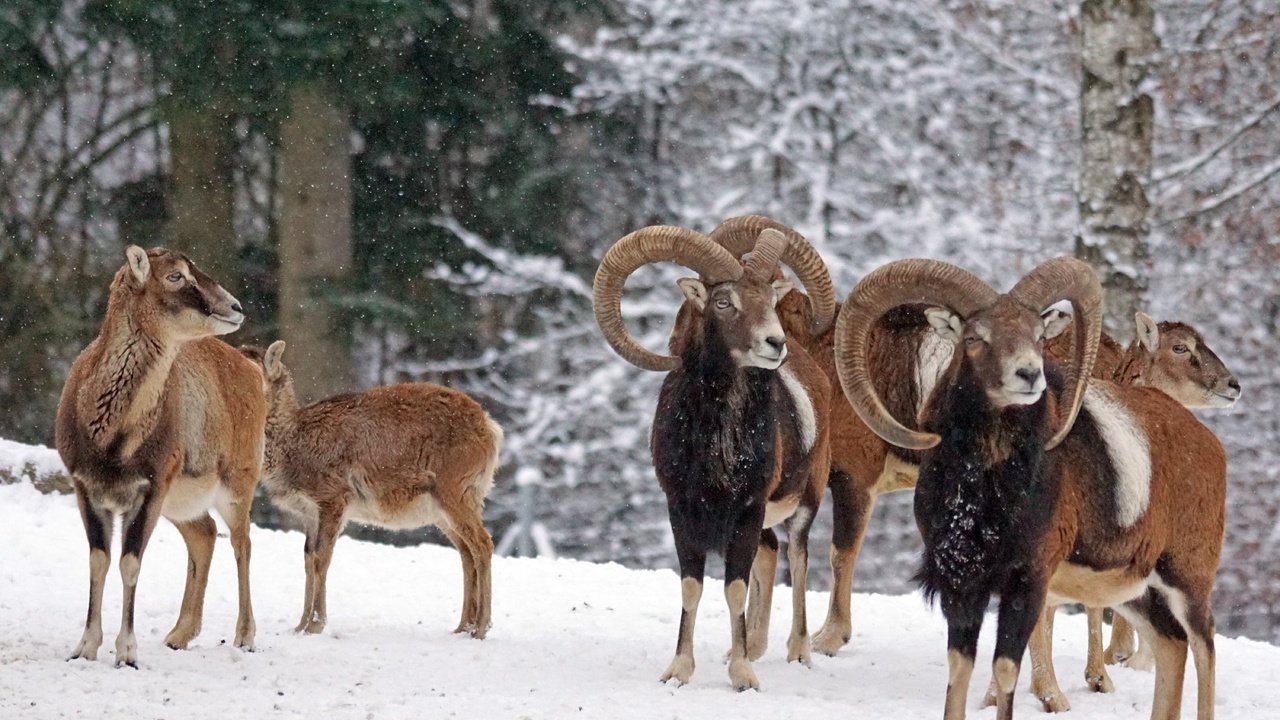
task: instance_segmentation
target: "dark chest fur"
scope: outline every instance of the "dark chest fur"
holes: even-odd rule
[[[1058,487],[1052,480],[1042,438],[1046,420],[1044,398],[1032,405],[993,411],[982,388],[967,370],[962,367],[954,383],[940,388],[927,412],[926,429],[942,434],[941,444],[925,453],[915,497],[915,514],[925,547],[922,567],[917,576],[928,598],[936,594],[989,594],[999,592],[1010,570],[1028,567],[1035,561],[1032,555],[1049,525]]]
[[[78,483],[93,497],[111,498],[116,505],[129,505],[134,491],[154,482],[159,474],[164,461],[174,450],[177,439],[169,408],[163,405],[158,409],[160,419],[132,453],[126,457],[124,453],[125,434],[115,434],[105,447],[101,447],[90,437],[86,427],[79,422],[74,407],[66,409],[66,416],[59,418],[56,441],[61,458]]]
[[[672,520],[695,530],[696,540],[707,549],[723,549],[729,532],[744,512],[762,515],[781,449],[779,439],[778,402],[791,403],[775,372],[759,369],[740,370],[728,363],[686,362],[685,366],[669,374],[662,387],[650,442],[657,476],[667,496]]]

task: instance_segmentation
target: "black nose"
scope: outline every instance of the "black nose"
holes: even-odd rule
[[[232,304],[231,308],[234,312],[243,314],[242,305],[237,301]]]
[[[786,341],[784,336],[771,336],[766,338],[767,344],[775,350],[781,352],[785,346]]]
[[[1039,369],[1030,367],[1021,367],[1014,372],[1016,376],[1026,381],[1028,384],[1033,385],[1037,382],[1040,376],[1041,372]]]
[[[1240,391],[1241,387],[1237,379],[1233,377],[1228,381],[1228,387],[1233,390]]]

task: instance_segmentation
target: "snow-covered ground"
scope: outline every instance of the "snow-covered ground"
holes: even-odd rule
[[[51,473],[66,471],[55,449],[42,446],[27,445],[0,438],[0,471],[6,471],[16,477],[29,467],[34,469],[39,477]]]
[[[916,596],[854,596],[854,640],[835,659],[815,655],[812,669],[784,662],[790,593],[776,592],[769,652],[756,666],[761,692],[732,692],[721,660],[729,642],[721,583],[709,580],[697,628],[697,670],[690,685],[675,689],[656,682],[674,649],[680,584],[671,571],[643,571],[565,560],[497,559],[494,564],[494,626],[484,642],[452,634],[460,602],[460,564],[454,550],[438,547],[395,548],[345,539],[339,543],[329,580],[329,626],[321,636],[295,636],[303,585],[300,534],[254,528],[252,578],[258,633],[255,653],[230,646],[236,606],[235,573],[229,543],[219,540],[206,602],[204,630],[187,652],[165,649],[162,639],[178,615],[186,552],[175,528],[162,520],[146,553],[138,596],[139,670],[113,668],[113,650],[120,605],[119,577],[113,567],[104,600],[105,640],[97,662],[65,660],[81,633],[87,594],[87,549],[73,497],[41,495],[26,485],[0,485],[0,718],[431,718],[785,718],[801,716],[913,719],[939,717],[946,680],[943,621]],[[1061,617],[1055,626],[1058,670],[1078,718],[1132,718],[1148,715],[1153,675],[1112,667],[1118,693],[1098,696],[1086,691],[1083,679],[1085,629],[1082,616]],[[1280,648],[1252,641],[1221,639],[1218,644],[1218,718],[1270,718],[1279,700]],[[970,693],[970,718],[993,717],[994,710],[977,708],[988,677],[983,660]],[[1040,717],[1024,667],[1016,700],[1019,717]],[[809,593],[812,630],[825,614],[826,594]],[[1194,683],[1189,674],[1184,717],[1194,714]],[[989,659],[993,634],[989,624],[980,652]]]

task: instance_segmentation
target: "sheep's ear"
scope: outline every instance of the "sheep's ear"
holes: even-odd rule
[[[932,307],[925,310],[926,317],[936,333],[944,339],[955,343],[959,343],[962,333],[962,324],[959,316],[948,309],[939,307]]]
[[[794,286],[791,281],[785,278],[780,278],[772,282],[772,285],[775,291],[777,299],[780,300],[793,290]]]
[[[1160,340],[1158,325],[1150,316],[1141,311],[1136,311],[1135,317],[1137,336],[1143,347],[1149,352],[1154,353],[1158,349]]]
[[[150,268],[149,259],[145,250],[137,245],[130,245],[126,250],[127,263],[134,279],[138,286],[144,286],[149,278],[150,274]]]
[[[1059,335],[1069,327],[1073,319],[1071,312],[1057,305],[1054,305],[1045,310],[1041,315],[1044,326],[1044,337],[1047,341]]]
[[[264,354],[263,363],[264,369],[268,378],[274,381],[282,375],[284,367],[281,361],[281,357],[286,347],[286,343],[282,340],[277,340],[270,345]]]
[[[677,283],[687,299],[692,302],[699,311],[704,310],[708,297],[706,287],[701,281],[695,278],[680,278]]]

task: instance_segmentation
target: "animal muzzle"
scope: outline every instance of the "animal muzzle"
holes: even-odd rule
[[[766,369],[776,369],[785,361],[788,351],[786,343],[786,336],[782,330],[780,322],[775,320],[758,328],[753,334],[750,350],[739,359],[740,365],[748,367],[758,367]]]
[[[1043,370],[1043,364],[1038,359],[1034,362],[1030,361],[1019,362],[1005,372],[1001,389],[1003,397],[999,399],[1001,404],[1014,405],[1023,405],[1032,404],[1039,400],[1046,387],[1046,382]]]
[[[209,317],[228,328],[223,332],[229,332],[239,328],[245,318],[241,304],[236,298],[220,286],[215,286],[214,290],[209,293]]]
[[[1228,407],[1234,404],[1241,397],[1242,390],[1238,381],[1234,376],[1230,376],[1222,381],[1216,382],[1208,394],[1210,397],[1208,398],[1210,407]]]

